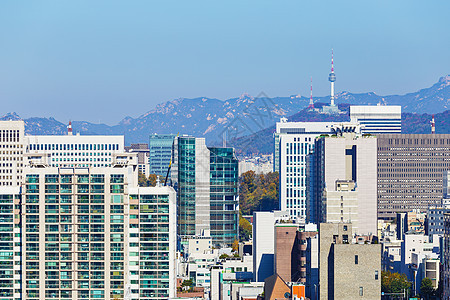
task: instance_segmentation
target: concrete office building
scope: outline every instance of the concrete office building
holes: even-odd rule
[[[350,121],[354,123],[359,123],[361,126],[361,134],[388,134],[401,133],[401,106],[385,105],[369,106],[371,105],[352,105],[350,108]]]
[[[33,154],[40,154],[44,153],[49,155],[49,165],[53,167],[73,167],[77,168],[84,167],[107,167],[111,166],[113,155],[124,152],[124,136],[92,136],[72,135],[70,130],[68,135],[25,136],[26,153]]]
[[[320,282],[319,289],[320,290],[318,299],[380,299],[381,295],[381,244],[367,244],[363,241],[358,243],[353,239],[352,224],[348,223],[330,224],[332,223],[321,223],[319,230],[319,262],[320,266],[319,271]]]
[[[184,136],[175,138],[173,156],[173,164],[171,170],[171,181],[177,192],[178,220],[178,234],[182,236],[199,235],[205,230],[209,230],[214,244],[226,244],[231,245],[238,236],[238,206],[239,202],[238,181],[238,162],[233,148],[210,148],[206,147],[204,138],[197,138]]]
[[[129,146],[125,146],[125,151],[128,152],[137,153],[138,161],[138,171],[147,177],[152,173],[150,173],[149,160],[149,148],[148,144],[145,144],[142,143],[138,144],[132,144]]]
[[[359,132],[359,126],[349,123],[311,122],[288,122],[285,118],[276,124],[276,132],[274,136],[275,141],[274,158],[274,171],[279,172],[280,178],[280,191],[279,195],[280,209],[288,212],[293,219],[300,219],[302,220],[315,221],[307,216],[309,215],[307,201],[308,187],[307,178],[313,170],[313,165],[308,162],[308,155],[314,151],[315,138],[321,135],[327,134],[331,135],[338,134],[342,132]]]
[[[314,178],[308,182],[313,185],[312,205],[317,215],[315,218],[321,222],[353,222],[354,232],[358,234],[377,234],[377,139],[373,136],[361,136],[349,133],[333,137],[322,137],[316,140],[314,159]]]
[[[377,136],[378,148],[378,217],[384,219],[393,219],[397,212],[407,212],[416,209],[426,211],[429,206],[438,206],[442,203],[443,187],[443,173],[450,169],[450,134],[385,134]]]
[[[137,186],[137,157],[133,154],[114,155],[110,167],[72,168],[57,168],[46,165],[46,154],[33,154],[27,158],[34,161],[25,168],[21,209],[24,213],[21,220],[22,242],[22,298],[27,299],[65,298],[70,299],[122,299],[126,297],[137,299],[167,299],[175,296],[176,211],[175,192],[171,187],[151,187],[141,188]]]
[[[170,162],[172,158],[172,152],[173,142],[176,135],[174,134],[151,134],[149,138],[149,170],[150,174],[156,174],[162,176],[166,176],[168,171]]]
[[[22,179],[23,158],[23,154],[25,150],[24,143],[24,121],[0,121],[0,187],[9,186],[20,186]]]

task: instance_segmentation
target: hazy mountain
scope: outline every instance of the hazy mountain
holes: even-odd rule
[[[224,101],[210,98],[180,99],[172,100],[158,105],[153,109],[136,118],[126,117],[116,125],[112,126],[81,121],[72,122],[74,131],[83,134],[123,134],[127,144],[139,142],[147,142],[149,133],[172,133],[189,134],[199,137],[206,137],[208,144],[219,144],[222,139],[233,140],[237,138],[258,133],[270,128],[282,117],[288,117],[293,121],[302,119],[308,121],[327,119],[331,117],[316,113],[308,114],[303,110],[308,104],[310,100],[306,97],[296,96],[269,98],[263,94],[255,97],[244,94],[238,98],[234,98]],[[450,76],[445,76],[432,86],[413,93],[402,95],[379,96],[374,93],[358,93],[342,92],[337,94],[336,102],[350,104],[401,104],[405,113],[438,113],[450,109]],[[44,134],[64,134],[68,125],[51,118],[32,117],[24,120],[26,124],[26,133],[31,135]],[[322,103],[329,103],[329,97],[314,97],[317,107]],[[9,113],[0,118],[4,120],[21,118],[15,113]],[[420,122],[414,115],[408,115],[409,120]],[[420,130],[421,126],[417,123],[411,130]],[[424,115],[425,120],[430,116]],[[425,129],[429,125],[424,123]]]

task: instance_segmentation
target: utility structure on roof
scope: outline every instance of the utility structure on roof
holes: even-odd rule
[[[309,109],[313,110],[314,108],[313,96],[311,95],[313,95],[312,90],[312,78],[311,76],[311,81],[310,96],[310,100],[308,108]]]

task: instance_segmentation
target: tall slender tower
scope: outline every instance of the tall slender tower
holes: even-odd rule
[[[334,54],[332,49],[331,71],[331,72],[329,75],[329,80],[331,83],[331,98],[330,96],[331,102],[331,106],[335,106],[334,99],[334,82],[336,81],[336,77],[334,71]]]
[[[309,104],[308,109],[314,109],[314,106],[312,92],[312,76],[311,78],[311,89],[310,96],[310,100]]]

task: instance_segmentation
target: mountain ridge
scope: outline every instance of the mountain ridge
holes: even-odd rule
[[[289,117],[299,114],[305,114],[304,109],[309,105],[309,98],[298,95],[271,98],[263,93],[256,96],[244,94],[238,97],[222,100],[214,98],[200,97],[190,99],[186,98],[173,99],[159,104],[150,110],[135,118],[126,116],[115,125],[98,124],[85,121],[72,121],[73,132],[96,135],[107,134],[114,134],[125,135],[126,144],[148,141],[148,135],[152,133],[173,133],[188,134],[199,137],[206,137],[208,144],[219,144],[224,136],[230,140],[254,134],[272,126],[282,117]],[[336,95],[336,102],[345,106],[357,104],[365,105],[374,104],[402,105],[403,113],[439,113],[450,109],[450,74],[442,77],[430,87],[421,89],[416,92],[399,95],[380,96],[373,92],[361,93],[341,92]],[[67,125],[52,117],[46,118],[32,117],[24,119],[26,126],[26,134],[32,135],[49,134],[65,134]],[[323,104],[319,103],[329,103],[330,96],[314,97],[316,107]],[[21,119],[17,113],[6,113],[0,120]],[[315,119],[324,119],[324,116],[316,115]]]

